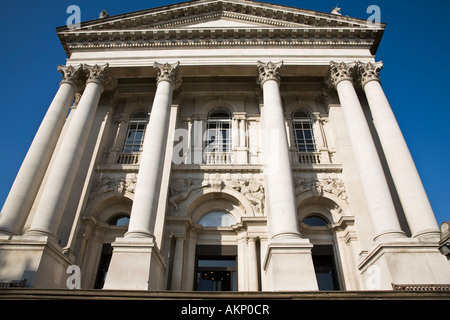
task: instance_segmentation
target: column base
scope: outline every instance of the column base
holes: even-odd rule
[[[0,257],[1,261],[0,276],[0,280],[4,281],[19,280],[27,280],[25,285],[28,287],[43,288],[67,288],[67,279],[69,275],[66,272],[68,266],[73,263],[62,253],[62,248],[50,238],[45,236],[33,237],[29,236],[25,237],[21,236],[0,236]]]
[[[277,239],[270,242],[267,248],[264,264],[264,270],[266,274],[266,290],[271,291],[318,291],[318,286],[312,259],[311,250],[313,246],[307,239]]]
[[[375,242],[371,250],[358,265],[358,270],[362,273],[362,290],[392,290],[392,284],[450,284],[450,266],[446,258],[442,255],[438,249],[438,243],[434,241],[421,240],[409,238],[380,242]]]
[[[164,285],[163,281],[166,268],[163,257],[152,238],[117,238],[112,245],[113,249],[113,253],[105,283],[103,289],[132,290],[164,290]]]

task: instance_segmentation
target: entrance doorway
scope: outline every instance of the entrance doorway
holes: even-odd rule
[[[216,246],[206,245],[204,246],[197,246],[196,253],[195,289],[198,291],[237,291],[237,275],[236,271],[237,263],[237,246]]]

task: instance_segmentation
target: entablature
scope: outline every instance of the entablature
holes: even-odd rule
[[[366,48],[375,53],[384,31],[384,24],[377,26],[368,25],[367,21],[350,17],[246,0],[216,1],[199,0],[98,19],[81,23],[80,28],[74,29],[67,26],[57,28],[58,35],[68,56],[75,52],[86,51],[186,48],[222,48],[241,47],[250,48],[254,47],[335,48]]]

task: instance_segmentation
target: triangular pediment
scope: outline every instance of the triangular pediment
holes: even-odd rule
[[[232,39],[239,39],[241,46],[243,39],[251,39],[252,45],[258,44],[261,39],[280,39],[289,44],[292,39],[297,43],[306,43],[317,42],[320,38],[322,46],[331,39],[340,42],[344,39],[362,39],[366,42],[377,43],[384,30],[384,24],[377,28],[369,27],[366,21],[341,15],[326,13],[247,0],[231,0],[223,1],[197,0],[114,16],[109,16],[81,23],[81,27],[74,29],[66,26],[57,28],[57,32],[67,52],[74,48],[81,49],[87,46],[92,49],[99,43],[97,47],[108,48],[120,41],[136,41],[137,46],[152,46],[165,45],[169,40],[172,47],[178,41],[182,42],[184,46],[191,41],[204,45],[208,44],[208,39],[212,39],[211,43],[220,44],[216,39],[226,39],[228,45],[232,44]]]
[[[317,27],[321,28],[328,27],[346,27],[363,28],[367,27],[367,21],[345,16],[271,4],[245,0],[214,1],[198,0],[178,4],[114,16],[110,16],[82,23],[78,30],[127,30],[161,28],[205,28],[261,27]]]

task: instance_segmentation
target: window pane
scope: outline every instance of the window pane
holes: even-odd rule
[[[199,259],[198,262],[198,267],[236,267],[236,260],[234,259],[218,260],[220,259]]]
[[[310,226],[327,226],[328,222],[323,219],[323,218],[316,216],[310,216],[303,219],[303,223]]]
[[[237,223],[235,221],[232,215],[226,212],[211,212],[203,216],[199,222],[200,225],[207,226],[231,226]]]
[[[292,116],[292,125],[294,132],[295,143],[296,147],[299,152],[315,152],[316,150],[315,146],[315,142],[312,124],[310,117],[306,112],[302,111],[295,111]]]

